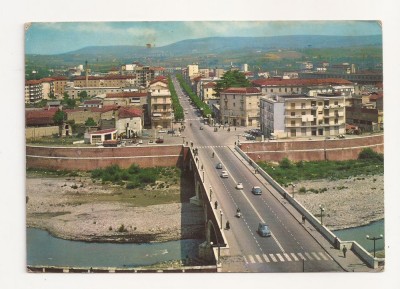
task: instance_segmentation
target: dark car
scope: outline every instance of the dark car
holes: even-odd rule
[[[167,134],[175,134],[175,130],[171,130],[173,129],[169,130],[168,129]]]
[[[160,138],[159,138],[154,142],[159,143],[164,143],[164,139]]]
[[[222,169],[223,168],[222,163],[218,163],[216,166],[216,169]]]
[[[260,187],[258,186],[253,186],[252,190],[250,191],[255,195],[261,195],[262,193],[262,191]]]
[[[259,225],[257,231],[259,235],[263,237],[267,237],[271,236],[271,232],[267,224],[263,223],[259,223]]]

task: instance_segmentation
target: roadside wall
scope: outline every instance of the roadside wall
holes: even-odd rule
[[[59,127],[57,126],[51,126],[47,127],[26,127],[25,129],[26,139],[32,139],[39,138],[45,136],[51,136],[54,134],[59,134]]]
[[[107,148],[87,147],[54,147],[32,146],[27,145],[26,148],[26,164],[27,168],[35,168],[59,170],[92,170],[98,168],[104,168],[111,165],[117,165],[123,168],[127,168],[134,163],[142,167],[154,167],[159,166],[163,167],[170,166],[176,166],[182,168],[188,160],[187,156],[188,148],[185,148],[181,145],[163,145],[128,147]]]
[[[285,158],[287,158],[292,161],[315,161],[328,160],[337,161],[353,159],[357,159],[359,154],[363,149],[368,147],[379,153],[384,153],[384,140],[383,133],[379,135],[356,137],[349,139],[308,140],[288,141],[243,142],[239,146],[253,161],[271,161],[278,162]]]

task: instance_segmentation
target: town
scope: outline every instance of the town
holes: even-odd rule
[[[193,52],[193,57],[157,48],[147,42],[129,61],[102,61],[87,55],[90,60],[83,60],[80,52],[70,58],[80,57],[79,61],[40,65],[41,56],[30,55],[26,60],[25,83],[26,188],[28,272],[100,273],[128,272],[379,272],[384,270],[385,260],[383,226],[384,221],[383,156],[384,147],[383,78],[381,48],[371,36],[372,44],[365,44],[365,51],[375,56],[349,57],[336,56],[353,50],[334,45],[335,51],[306,44],[300,48],[276,47],[265,50],[243,48],[218,54]],[[76,242],[66,261],[56,250],[38,256],[34,254],[40,242],[30,240],[47,240],[50,232],[54,248],[63,246],[57,238]],[[87,242],[106,254],[100,257],[82,249]],[[113,255],[102,247],[106,243],[111,243],[120,254]],[[121,244],[136,246],[123,251]],[[347,236],[352,229],[361,231]],[[138,247],[145,243],[149,248]]]

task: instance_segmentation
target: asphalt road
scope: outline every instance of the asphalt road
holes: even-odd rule
[[[231,230],[225,230],[228,241],[232,240],[235,245],[231,249],[231,253],[243,257],[244,267],[251,272],[320,272],[343,271],[332,258],[312,237],[305,229],[299,220],[295,219],[286,209],[278,199],[271,194],[272,187],[259,181],[254,175],[254,171],[249,169],[235,154],[232,148],[236,140],[244,141],[240,135],[244,132],[244,128],[231,129],[230,133],[225,129],[220,128],[218,132],[214,132],[214,128],[203,124],[199,113],[190,103],[187,96],[183,93],[177,81],[173,80],[178,96],[185,111],[186,127],[183,135],[188,143],[193,142],[193,146],[199,150],[200,166],[204,167],[205,181],[206,185],[211,187],[213,192],[212,201],[218,200],[218,209],[220,216],[222,212],[222,228],[229,219]],[[272,237],[262,237],[256,232],[259,222],[267,223],[272,233]],[[254,186],[260,186],[263,191],[262,195],[253,195],[250,189]],[[219,173],[224,169],[229,173],[229,178],[221,178]],[[242,218],[235,218],[236,208],[241,210]],[[238,182],[242,182],[244,187],[241,191],[235,188]],[[215,167],[218,162],[223,164],[222,170]],[[199,130],[202,125],[204,130]],[[214,151],[215,156],[211,157]]]

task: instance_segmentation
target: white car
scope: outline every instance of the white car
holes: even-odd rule
[[[167,133],[167,131],[165,130],[159,130],[158,133]]]
[[[243,185],[240,181],[238,184],[237,182],[236,189],[238,189],[242,190],[243,189]]]
[[[222,171],[221,175],[219,176],[222,178],[228,178],[228,174],[227,171]]]

